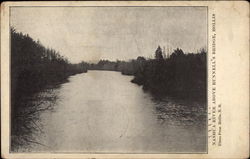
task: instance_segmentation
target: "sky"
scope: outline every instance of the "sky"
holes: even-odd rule
[[[17,31],[27,34],[35,40],[39,40],[45,47],[52,48],[60,52],[60,54],[68,58],[73,63],[77,63],[82,61],[91,62],[95,62],[101,59],[118,60],[127,60],[137,58],[138,56],[153,57],[154,53],[158,46],[173,49],[179,47],[185,52],[195,52],[199,49],[207,47],[207,11],[206,7],[11,7],[11,12],[10,23]]]

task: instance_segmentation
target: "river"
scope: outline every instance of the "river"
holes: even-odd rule
[[[88,71],[87,73],[79,74],[69,77],[68,82],[62,84],[56,88],[51,88],[39,93],[33,101],[33,103],[39,103],[39,107],[43,108],[50,104],[50,109],[46,109],[37,113],[33,123],[38,131],[33,131],[30,137],[35,142],[31,142],[25,146],[21,146],[15,151],[22,152],[49,152],[94,153],[189,153],[198,152],[202,153],[206,152],[206,134],[206,113],[205,104],[188,101],[174,99],[169,97],[159,98],[154,97],[149,93],[143,91],[142,87],[130,82],[133,76],[127,76],[123,75],[119,72],[107,71]],[[54,96],[53,100],[47,100],[49,96]]]

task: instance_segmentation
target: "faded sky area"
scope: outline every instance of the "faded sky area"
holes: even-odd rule
[[[140,56],[149,57],[153,55],[158,45],[168,47],[173,49],[178,47],[184,50],[184,52],[194,52],[198,49],[207,47],[207,11],[206,7],[11,7],[11,25],[17,30],[29,35],[35,40],[39,40],[44,46],[52,48],[60,52],[60,54],[68,58],[71,62],[76,63],[82,61],[94,62],[102,59],[117,60],[115,59],[126,60]]]

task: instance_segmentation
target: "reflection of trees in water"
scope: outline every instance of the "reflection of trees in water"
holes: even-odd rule
[[[153,102],[156,104],[155,111],[158,120],[161,124],[165,124],[179,126],[177,125],[188,126],[198,126],[203,125],[206,120],[206,104],[201,102],[196,102],[185,100],[179,100],[172,98],[152,98]]]
[[[12,124],[11,137],[11,151],[17,152],[20,149],[25,149],[29,150],[30,144],[35,144],[47,147],[47,146],[40,142],[35,139],[36,134],[42,134],[43,132],[43,126],[40,120],[40,116],[41,112],[48,111],[52,111],[57,100],[57,93],[55,89],[47,89],[43,91],[32,95],[33,96],[28,96],[24,97],[17,102],[15,107],[18,108],[13,115],[11,126]]]

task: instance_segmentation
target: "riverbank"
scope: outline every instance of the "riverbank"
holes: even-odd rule
[[[143,89],[147,90],[158,96],[162,96],[166,95],[176,97],[197,100],[206,101],[207,92],[206,83],[207,85],[206,68],[206,53],[202,53],[198,54],[189,54],[178,57],[171,57],[165,60],[155,60],[157,59],[145,61],[143,69],[136,72],[135,77],[132,82],[143,86]]]
[[[87,69],[86,64],[82,62],[78,64],[73,64],[69,63],[68,59],[60,55],[60,53],[50,48],[46,48],[38,41],[33,40],[28,34],[24,34],[20,32],[16,32],[14,28],[11,28],[10,32],[11,34],[11,136],[14,137],[21,136],[25,136],[29,134],[31,128],[29,127],[32,120],[30,120],[30,115],[34,114],[40,111],[39,106],[35,106],[27,102],[32,101],[34,97],[37,93],[45,90],[49,87],[55,87],[66,81],[68,77],[77,74],[82,73],[86,73]],[[48,99],[44,99],[43,103],[44,102]]]
[[[119,61],[119,60],[115,62],[107,60],[101,60],[96,64],[90,64],[89,67],[90,70],[101,70],[118,71],[125,75],[133,75],[134,77],[131,82],[142,85],[144,90],[149,91],[153,94],[157,96],[171,96],[180,98],[189,99],[206,102],[207,92],[207,63],[206,59],[207,54],[204,50],[200,50],[200,52],[195,53],[186,53],[185,55],[181,49],[176,49],[169,58],[147,59],[143,57],[138,57],[137,59],[128,61]]]

